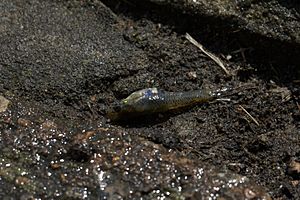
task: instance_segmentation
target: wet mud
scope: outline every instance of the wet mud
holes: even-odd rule
[[[300,50],[297,41],[285,41],[276,37],[266,38],[245,29],[245,35],[226,30],[228,20],[211,19],[206,16],[193,21],[191,16],[178,13],[179,18],[159,5],[151,5],[146,8],[131,1],[105,1],[73,0],[69,1],[57,0],[2,0],[0,4],[0,87],[1,106],[0,121],[0,195],[2,199],[141,199],[271,199],[299,199],[300,187],[299,171],[300,155],[300,78],[299,63],[294,53]],[[233,88],[234,92],[224,98],[193,106],[183,110],[133,118],[122,123],[110,121],[106,116],[109,107],[137,90],[154,87],[173,92],[189,91],[204,88],[214,91],[224,88]],[[186,31],[224,62],[231,75],[227,76],[219,66],[185,38]],[[293,50],[281,50],[277,47],[292,47]],[[296,7],[293,12],[299,13]]]

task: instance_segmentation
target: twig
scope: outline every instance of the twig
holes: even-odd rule
[[[230,102],[232,100],[229,98],[219,98],[215,100],[218,101],[223,101]]]
[[[188,40],[197,47],[205,54],[209,57],[221,67],[227,75],[230,75],[230,73],[226,68],[223,63],[218,57],[213,54],[209,52],[204,49],[203,45],[202,45],[193,38],[192,37],[192,36],[187,33],[186,34],[185,36],[187,40]]]
[[[239,106],[251,119],[258,127],[260,125],[256,119],[242,106],[240,104]]]

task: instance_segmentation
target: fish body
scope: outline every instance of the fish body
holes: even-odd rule
[[[114,108],[108,112],[108,117],[113,120],[127,117],[145,115],[155,113],[164,112],[190,106],[199,103],[207,102],[215,98],[213,94],[208,91],[204,90],[200,90],[181,92],[169,92],[155,88],[147,88],[135,92],[130,95],[124,99],[120,102],[113,106]]]

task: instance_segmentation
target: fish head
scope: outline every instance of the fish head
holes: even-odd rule
[[[111,107],[108,112],[108,117],[113,120],[122,117],[131,115],[140,114],[149,110],[149,101],[153,100],[157,98],[158,98],[158,92],[157,88],[146,88],[148,89],[144,89],[134,92],[124,99],[119,102],[114,103]]]

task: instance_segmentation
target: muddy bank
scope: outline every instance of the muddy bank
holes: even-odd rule
[[[145,12],[131,3],[109,4],[109,9],[99,1],[79,1],[15,0],[1,2],[0,43],[0,94],[11,102],[0,115],[1,157],[1,194],[11,198],[46,198],[99,199],[109,196],[113,199],[121,197],[142,198],[196,199],[207,197],[205,192],[229,199],[239,199],[268,198],[266,191],[274,198],[289,199],[299,199],[299,179],[297,168],[300,153],[299,134],[299,80],[295,63],[271,62],[259,53],[246,49],[242,40],[229,38],[222,30],[214,27],[223,22],[203,26],[199,33],[199,25],[187,28],[173,23],[178,20],[155,11]],[[192,108],[174,113],[165,113],[132,120],[128,123],[111,123],[105,116],[106,110],[112,103],[121,99],[133,92],[148,87],[157,87],[169,91],[184,91],[206,88],[213,90],[224,88],[235,88],[235,93],[225,101],[215,101],[199,105]],[[227,76],[217,65],[183,37],[187,31],[225,63],[232,76]],[[201,179],[197,174],[198,169],[204,169]],[[215,182],[222,183],[216,187]]]
[[[286,1],[274,0],[261,2],[252,0],[238,1],[214,1],[214,2],[203,0],[181,0],[177,1],[163,0],[148,0],[147,2],[170,8],[177,9],[182,12],[195,16],[204,16],[214,18],[218,18],[218,20],[227,21],[231,21],[230,27],[247,30],[247,32],[255,33],[274,39],[285,41],[291,43],[300,44],[300,35],[299,14],[300,6],[297,1],[290,0]],[[142,4],[135,0],[132,1],[142,7]]]
[[[192,1],[181,0],[177,1],[170,1],[150,0],[141,2],[133,0],[124,2],[114,1],[103,1],[115,11],[136,18],[146,17],[154,21],[166,25],[178,33],[183,34],[187,32],[193,35],[205,45],[215,52],[226,54],[230,54],[237,51],[237,49],[241,50],[240,53],[244,54],[244,61],[247,57],[247,63],[251,63],[258,67],[257,70],[264,70],[263,75],[270,74],[269,77],[262,77],[265,79],[274,76],[282,76],[288,73],[287,77],[284,78],[284,82],[289,81],[291,74],[295,74],[298,80],[300,75],[299,69],[295,67],[299,62],[298,56],[300,53],[300,43],[299,4],[295,1],[268,1],[264,2],[252,1]]]

